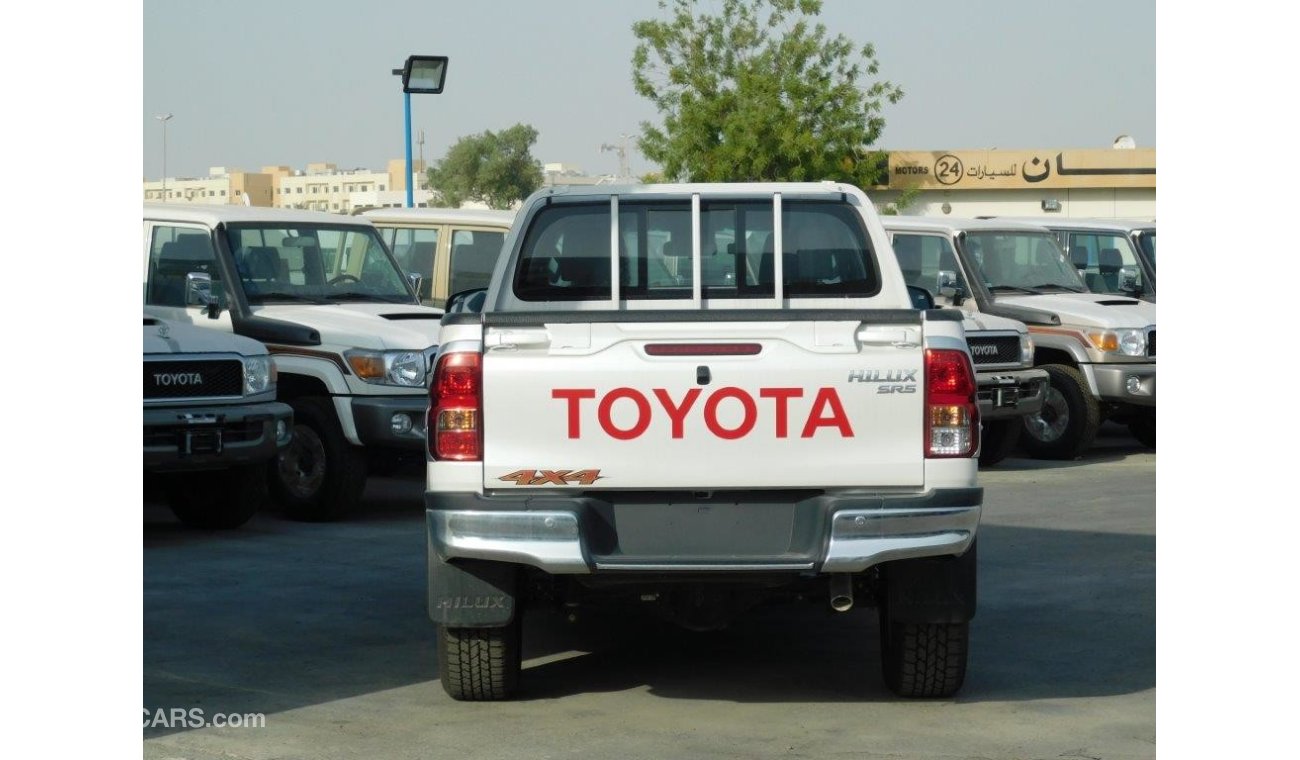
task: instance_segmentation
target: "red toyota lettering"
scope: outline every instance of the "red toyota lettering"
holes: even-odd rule
[[[600,402],[598,408],[598,420],[603,430],[610,436],[619,440],[629,440],[641,436],[649,426],[651,419],[651,407],[645,396],[635,389],[624,387],[620,387],[609,392]],[[637,410],[637,421],[630,428],[622,429],[615,426],[612,419],[611,410],[614,402],[624,397],[634,402]]]
[[[774,399],[775,415],[775,436],[779,439],[788,437],[788,401],[792,398],[800,398],[804,395],[802,388],[764,388],[759,391],[760,397]]]
[[[758,424],[759,409],[753,394],[741,388],[728,386],[713,390],[703,402],[701,414],[704,425],[713,436],[727,441],[747,437]],[[646,395],[633,387],[618,387],[601,396],[596,406],[597,422],[605,434],[617,440],[631,440],[641,437],[650,428],[655,411]],[[845,438],[853,437],[854,433],[846,412],[834,387],[817,388],[799,437],[812,438],[821,428],[832,428]],[[651,392],[668,418],[671,439],[684,439],[687,417],[696,406],[703,392],[699,387],[685,390],[679,400],[675,400],[666,389],[656,388]],[[774,419],[773,432],[776,439],[790,438],[791,400],[804,398],[805,389],[792,387],[760,388],[757,397],[771,400]],[[581,438],[582,400],[598,398],[596,389],[552,389],[551,397],[565,402],[568,438]],[[729,399],[739,402],[741,415],[738,423],[729,428],[719,419],[719,407]],[[621,407],[635,412],[628,425],[620,426],[614,421],[614,405],[621,401],[632,402]]]
[[[742,389],[733,387],[723,387],[714,392],[705,403],[704,412],[705,423],[709,430],[716,436],[723,439],[732,440],[744,437],[753,429],[757,416],[757,408],[752,397]],[[722,426],[717,417],[717,407],[723,398],[734,398],[741,402],[744,412],[744,416],[739,426],[730,430]]]
[[[665,389],[654,389],[654,394],[669,416],[672,424],[672,438],[679,439],[684,436],[684,423],[685,417],[698,398],[701,392],[700,388],[691,388],[686,393],[680,405],[675,405]]]
[[[842,437],[853,437],[853,433],[845,412],[838,396],[833,388],[820,388],[813,403],[813,407],[802,431],[801,438],[811,438],[819,427],[837,427]],[[824,409],[830,407],[830,415],[826,417]]]
[[[580,438],[580,403],[581,399],[595,398],[596,393],[594,389],[552,389],[552,398],[568,400],[568,438],[573,439]]]

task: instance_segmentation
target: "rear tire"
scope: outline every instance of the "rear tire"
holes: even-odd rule
[[[441,682],[448,695],[459,701],[491,701],[508,699],[516,690],[521,669],[520,617],[517,613],[512,622],[503,628],[450,628],[438,625],[439,669]]]
[[[999,463],[1011,453],[1019,441],[1022,421],[1018,419],[1002,420],[985,423],[982,433],[979,463],[980,467],[988,467]]]
[[[234,467],[224,470],[169,474],[166,484],[167,501],[174,515],[184,524],[202,529],[230,529],[239,527],[248,522],[267,500],[267,482],[264,468],[260,465]]]
[[[1156,448],[1156,412],[1152,410],[1129,421],[1128,426],[1130,431],[1139,442],[1152,449]]]
[[[1092,444],[1101,422],[1100,405],[1089,389],[1086,380],[1080,371],[1068,365],[1049,364],[1041,366],[1049,374],[1049,383],[1042,410],[1038,413],[1023,418],[1023,429],[1020,444],[1025,451],[1036,459],[1072,460]]]
[[[364,489],[367,473],[365,450],[349,443],[343,435],[330,398],[305,397],[288,401],[294,412],[294,432],[292,442],[270,463],[270,478],[274,495],[290,519],[309,521],[327,521],[341,518],[359,504]]]
[[[944,698],[954,695],[963,685],[967,664],[969,645],[969,623],[896,623],[891,621],[886,609],[882,606],[880,616],[882,669],[886,686],[898,696],[909,698]]]

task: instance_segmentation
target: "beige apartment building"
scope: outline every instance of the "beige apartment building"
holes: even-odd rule
[[[265,166],[255,173],[211,167],[206,178],[171,178],[144,182],[145,201],[217,204],[244,204],[258,206],[298,208],[347,214],[367,208],[404,206],[406,198],[405,159],[389,160],[386,171],[363,169],[340,169],[333,163],[309,163],[305,170],[296,170],[288,166]],[[428,206],[431,195],[427,187],[421,187],[412,194],[417,205]],[[416,177],[424,177],[424,162],[414,161],[413,172]]]
[[[144,182],[144,197],[145,201],[211,204],[244,204],[258,206],[271,206],[274,196],[273,179],[265,174],[228,170],[224,167],[211,167],[206,178],[172,178]]]

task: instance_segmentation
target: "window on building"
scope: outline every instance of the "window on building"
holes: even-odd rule
[[[297,193],[300,194],[303,192],[303,189],[300,185],[296,190]]]
[[[223,190],[220,191],[220,195],[224,197],[227,193],[227,191],[223,189]]]
[[[339,192],[339,186],[334,186],[332,191],[336,193]]]
[[[385,190],[385,186],[381,184],[379,185],[378,186],[378,190],[382,192],[383,191]]]

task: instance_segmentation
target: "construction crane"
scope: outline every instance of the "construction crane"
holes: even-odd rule
[[[619,159],[619,178],[631,178],[631,173],[627,155],[627,143],[629,136],[625,134],[621,135],[622,141],[621,145],[615,145],[607,143],[602,144],[600,148],[601,152],[617,152]]]

